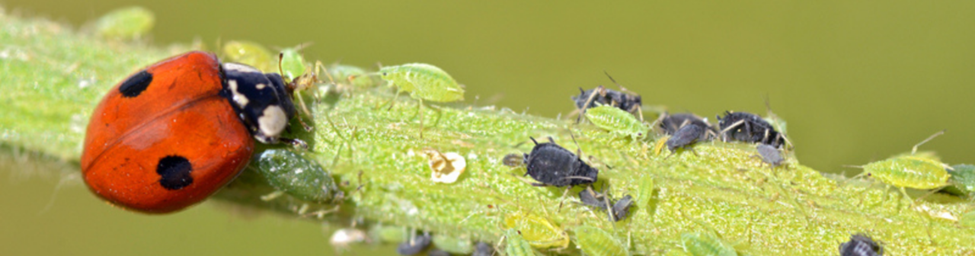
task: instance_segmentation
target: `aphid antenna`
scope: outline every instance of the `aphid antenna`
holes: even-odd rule
[[[581,148],[577,142],[572,131],[567,129],[567,131],[572,139],[574,143],[577,147],[577,153],[580,160],[581,158],[582,160],[583,156]],[[550,136],[549,139],[552,143],[555,143]]]
[[[776,139],[780,138],[784,140],[788,146],[786,149],[790,150],[794,149],[794,144],[789,140],[784,131],[777,121],[772,124],[779,133]],[[773,112],[770,106],[770,98],[767,92],[764,99],[767,111],[767,115],[770,119],[777,120],[779,119],[777,115]],[[767,129],[766,132],[767,134]]]
[[[916,153],[918,147],[939,136],[945,133],[946,131],[946,129],[944,129],[940,131],[935,133],[919,143],[913,146],[911,154],[913,154],[912,155]]]
[[[620,84],[605,70],[604,69],[604,74],[616,85],[620,88],[621,91],[624,92],[630,93],[630,91],[628,90]]]
[[[730,125],[726,128],[720,131],[719,135],[722,139],[722,141],[726,141],[726,132],[738,127],[739,126],[745,123],[745,120],[740,120]]]

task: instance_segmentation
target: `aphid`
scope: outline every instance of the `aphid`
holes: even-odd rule
[[[757,115],[745,112],[738,112],[726,111],[725,117],[716,116],[719,121],[718,123],[722,140],[727,140],[729,137],[734,140],[750,143],[758,142],[770,145],[777,148],[781,146],[784,142],[784,135],[775,130],[773,126]]]
[[[598,127],[621,136],[627,136],[634,140],[641,140],[646,138],[649,128],[645,124],[638,120],[633,115],[613,106],[606,105],[602,105],[587,110],[584,115],[591,122]]]
[[[759,144],[755,147],[758,153],[757,157],[761,158],[763,162],[768,163],[771,169],[772,168],[776,167],[782,164],[784,161],[778,149],[772,146],[765,144]]]
[[[370,227],[369,232],[369,236],[374,240],[382,242],[393,243],[401,243],[405,241],[409,240],[410,233],[407,228],[399,226],[394,226],[378,224]]]
[[[553,139],[549,137],[550,143],[537,143],[534,138],[531,138],[535,145],[530,154],[524,154],[524,162],[527,167],[527,171],[525,175],[529,175],[540,183],[532,183],[536,186],[553,186],[560,187],[590,184],[597,180],[598,173],[598,169],[592,167],[582,161],[580,157],[555,143]]]
[[[505,216],[503,224],[505,228],[518,230],[523,238],[533,247],[538,248],[549,248],[553,247],[560,248],[564,248],[568,246],[569,238],[565,231],[548,220],[540,216],[524,212],[515,212]]]
[[[637,207],[642,209],[647,208],[653,195],[655,189],[655,185],[654,180],[650,175],[643,175],[638,182],[636,204]]]
[[[369,77],[364,69],[355,66],[338,64],[332,64],[327,69],[327,73],[333,78],[343,83],[350,85],[354,88],[368,88],[376,85],[376,83],[370,75]]]
[[[470,254],[475,251],[474,245],[471,240],[463,236],[436,235],[432,237],[433,245],[439,249],[453,254]]]
[[[430,159],[428,164],[432,171],[431,178],[434,182],[447,184],[454,183],[465,170],[466,168],[466,161],[464,157],[455,152],[440,153],[439,151],[429,148],[422,150]]]
[[[579,197],[581,202],[586,205],[600,209],[604,210],[607,208],[607,204],[605,194],[599,193],[594,193],[587,189],[579,192]]]
[[[625,219],[629,214],[629,210],[633,203],[632,196],[626,195],[615,203],[612,208],[613,212],[612,211],[613,217],[611,220],[616,221],[620,221]]]
[[[155,18],[153,13],[148,9],[138,6],[116,9],[104,15],[97,20],[95,24],[95,28],[96,34],[104,38],[130,40],[142,38],[147,35],[154,25]]]
[[[532,247],[523,237],[518,230],[514,229],[507,229],[504,233],[504,238],[503,238],[506,243],[505,247],[505,251],[506,255],[511,256],[532,256],[536,255]]]
[[[483,242],[479,242],[475,245],[475,249],[472,255],[473,256],[493,256],[495,250],[494,249],[490,244]],[[524,242],[524,246],[528,248],[530,251],[530,246],[525,243]],[[524,241],[523,238],[522,241]]]
[[[279,62],[278,64],[282,77],[287,81],[292,81],[301,76],[306,75],[306,66],[305,60],[300,53],[301,49],[308,46],[308,44],[303,44],[295,47],[285,48],[280,51],[278,57]]]
[[[706,128],[694,124],[690,124],[682,127],[675,132],[666,142],[669,151],[671,151],[671,156],[678,149],[684,148],[698,141],[705,133]]]
[[[706,119],[703,119],[695,115],[687,113],[682,113],[670,115],[670,114],[665,113],[659,118],[658,127],[660,127],[664,134],[669,135],[673,135],[682,127],[689,125],[696,125],[702,127],[706,127],[708,130],[713,132],[713,129]],[[701,140],[707,139],[702,136]],[[702,134],[703,136],[707,134]]]
[[[401,65],[382,67],[378,72],[383,80],[384,80],[391,86],[396,86],[398,89],[397,94],[404,92],[410,93],[410,97],[418,100],[418,113],[420,116],[420,135],[422,138],[422,124],[423,120],[422,113],[423,101],[446,102],[460,101],[464,99],[464,90],[448,73],[437,67],[429,64],[419,63],[410,63]]]
[[[283,149],[268,149],[259,155],[256,161],[256,171],[266,178],[268,183],[277,190],[300,199],[313,202],[326,202],[332,200],[338,190],[337,186],[330,174],[317,163],[289,150]]]
[[[724,241],[712,234],[706,233],[683,233],[681,236],[682,245],[685,252],[695,256],[734,256],[738,255],[736,251],[732,245]]]
[[[576,245],[585,255],[596,256],[630,255],[629,251],[620,240],[616,238],[604,230],[595,227],[587,226],[579,226],[574,228],[575,235],[573,239]]]
[[[276,61],[272,53],[263,46],[255,42],[247,41],[235,41],[227,41],[222,48],[223,56],[227,61],[232,62],[240,63],[252,66],[260,70],[267,72],[277,70]]]
[[[431,237],[427,232],[425,234],[411,238],[409,241],[406,241],[398,245],[396,250],[398,254],[403,255],[415,255],[421,252],[431,245]]]
[[[843,243],[839,246],[839,252],[841,256],[879,256],[883,255],[883,247],[869,237],[863,234],[856,234],[851,236],[850,241]]]
[[[524,165],[524,158],[521,154],[517,154],[514,153],[505,155],[502,161],[503,164],[510,167],[519,167]]]
[[[870,176],[886,184],[900,188],[905,197],[910,198],[904,188],[925,189],[933,189],[947,186],[950,175],[946,170],[947,165],[932,157],[921,155],[915,155],[917,147],[944,133],[944,131],[940,131],[914,146],[910,155],[901,155],[875,162],[862,166],[866,175]]]
[[[577,111],[582,111],[577,122],[586,113],[588,109],[596,106],[596,104],[613,106],[638,116],[642,122],[642,99],[640,95],[630,92],[619,84],[606,72],[607,77],[622,90],[616,91],[611,89],[607,89],[601,85],[594,89],[586,90],[579,88],[581,94],[571,98],[575,104]]]

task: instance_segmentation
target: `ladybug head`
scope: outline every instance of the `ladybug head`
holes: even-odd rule
[[[281,76],[276,73],[264,73],[257,69],[246,65],[235,63],[224,63],[222,67],[223,79],[223,88],[222,95],[229,100],[243,123],[258,141],[265,143],[277,143],[280,135],[286,128],[290,119],[294,117],[296,112],[291,98]]]

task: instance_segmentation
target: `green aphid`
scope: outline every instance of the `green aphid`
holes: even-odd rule
[[[354,88],[369,88],[377,85],[372,76],[369,76],[367,72],[363,69],[355,66],[338,64],[333,64],[327,68],[328,74],[335,80],[334,82],[345,85],[350,85]]]
[[[464,99],[464,89],[447,73],[441,69],[432,65],[421,63],[410,63],[401,65],[383,67],[378,72],[381,78],[390,84],[388,86],[396,86],[399,92],[408,92],[413,99],[424,100],[438,102],[450,102],[459,101]]]
[[[534,214],[523,212],[515,212],[505,216],[503,224],[505,228],[512,229],[517,229],[525,240],[535,248],[568,248],[569,240],[568,234],[562,229],[547,219]]]
[[[474,252],[474,245],[471,240],[465,237],[461,236],[442,235],[438,234],[439,235],[434,235],[432,239],[433,243],[437,248],[452,254],[470,254]]]
[[[99,18],[96,22],[95,27],[97,35],[104,38],[130,40],[145,37],[154,25],[155,19],[154,14],[146,8],[138,6],[133,6],[116,9]]]
[[[222,48],[223,56],[226,61],[240,63],[252,66],[266,72],[274,72],[278,71],[275,58],[270,51],[263,46],[255,42],[249,41],[238,41],[234,40],[226,42]]]
[[[282,77],[288,82],[292,81],[297,78],[305,74],[306,71],[305,60],[299,51],[306,45],[300,45],[296,47],[282,49],[279,54],[279,67]]]
[[[638,184],[637,190],[638,192],[636,200],[636,206],[641,209],[647,209],[654,192],[655,186],[653,178],[650,175],[646,174],[642,177],[641,177],[637,184]]]
[[[317,163],[307,159],[291,151],[283,149],[270,149],[261,153],[256,160],[257,171],[265,177],[271,186],[284,193],[300,199],[312,202],[324,203],[332,200],[338,190],[333,178]]]
[[[958,221],[960,225],[966,227],[971,228],[975,228],[975,210],[964,213],[960,216]]]
[[[736,251],[732,245],[722,240],[713,234],[703,233],[685,233],[681,235],[681,241],[685,252],[695,256],[734,256],[738,255]]]
[[[588,226],[579,226],[573,229],[575,234],[574,240],[575,244],[585,255],[596,256],[630,255],[629,251],[620,240],[602,229]]]
[[[632,114],[613,106],[606,105],[602,105],[588,109],[585,113],[585,117],[596,126],[622,136],[627,136],[635,140],[640,140],[645,139],[649,131],[649,127],[639,120]]]
[[[509,229],[504,232],[505,250],[506,256],[535,256],[536,254],[532,247],[522,236],[517,230],[513,229]]]
[[[865,174],[874,178],[886,184],[898,187],[905,196],[910,199],[904,188],[922,189],[922,190],[939,188],[944,187],[949,185],[948,181],[951,176],[945,168],[950,168],[936,157],[931,154],[917,154],[917,147],[939,135],[943,134],[944,130],[933,135],[915,146],[912,150],[911,154],[899,155],[883,160],[875,162],[862,166]]]

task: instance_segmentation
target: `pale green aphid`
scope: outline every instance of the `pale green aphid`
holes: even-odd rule
[[[685,252],[695,256],[737,256],[738,254],[732,245],[711,234],[705,233],[685,233],[681,235],[681,241]]]
[[[637,183],[639,187],[637,189],[638,192],[636,200],[636,206],[640,209],[644,209],[648,208],[649,203],[652,197],[655,187],[653,178],[649,175],[645,174]]]
[[[531,213],[520,212],[506,214],[503,223],[504,227],[510,229],[517,229],[525,240],[535,248],[564,248],[568,247],[569,241],[568,235],[564,230],[545,218]]]
[[[377,224],[372,226],[371,226],[368,232],[369,237],[374,240],[383,242],[388,243],[396,244],[401,243],[409,239],[409,231],[406,227]]]
[[[896,156],[862,166],[864,173],[886,184],[898,187],[905,196],[909,198],[904,188],[925,189],[933,189],[943,187],[949,185],[948,181],[951,175],[947,172],[946,168],[950,168],[931,154],[916,154],[917,147],[923,144],[937,136],[943,134],[944,131],[940,131],[915,146],[910,154]]]
[[[298,52],[305,46],[300,45],[296,47],[282,49],[279,54],[279,66],[282,77],[288,82],[293,80],[305,74],[306,69],[304,57]]]
[[[505,248],[505,252],[507,256],[536,256],[535,252],[530,245],[522,236],[517,230],[513,229],[507,229],[504,233]]]
[[[307,159],[291,151],[283,149],[270,149],[261,153],[256,160],[256,171],[266,178],[267,182],[277,190],[300,199],[312,202],[324,203],[332,200],[338,189],[332,177],[317,163]]]
[[[276,60],[272,53],[263,46],[255,42],[249,41],[243,41],[233,40],[225,43],[222,49],[224,61],[240,63],[252,66],[266,72],[278,71],[277,69]]]
[[[628,136],[635,140],[646,138],[650,127],[640,121],[630,113],[613,106],[606,105],[602,105],[588,109],[585,113],[586,118],[596,126],[622,136]]]
[[[975,165],[965,164],[961,164],[952,166],[953,171],[949,182],[954,185],[952,189],[958,190],[955,192],[959,192],[970,197],[975,195]]]
[[[381,78],[389,83],[389,86],[396,86],[399,92],[408,92],[413,99],[424,100],[438,102],[450,102],[464,100],[464,89],[447,73],[441,69],[432,65],[421,63],[410,63],[401,65],[383,67],[378,72]]]
[[[596,256],[630,255],[629,251],[620,240],[614,237],[614,236],[603,230],[598,228],[587,226],[579,226],[573,229],[575,234],[574,241],[576,245],[585,255]]]
[[[154,14],[146,8],[137,6],[129,7],[116,9],[99,18],[96,22],[95,27],[97,35],[107,38],[130,40],[140,38],[146,35],[153,27],[155,20]]]
[[[439,234],[433,236],[432,239],[433,245],[437,248],[452,254],[469,254],[473,253],[474,249],[474,245],[471,240],[467,238],[462,236],[458,236],[444,235]]]

